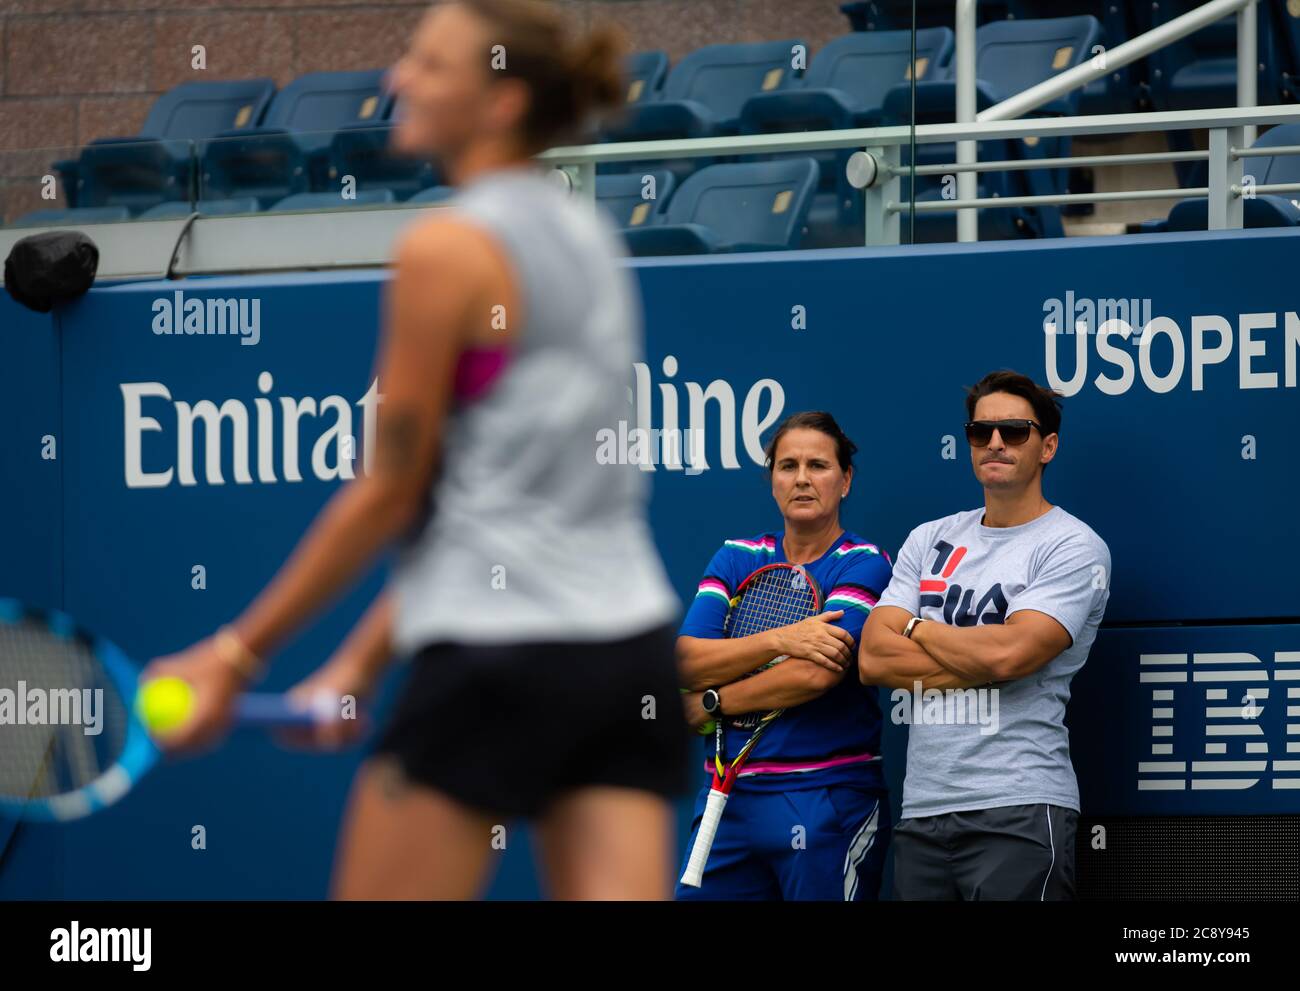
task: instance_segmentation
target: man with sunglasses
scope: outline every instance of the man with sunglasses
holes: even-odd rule
[[[1074,898],[1074,841],[1080,803],[1064,719],[1072,677],[1085,661],[1107,603],[1111,555],[1094,530],[1042,495],[1042,474],[1058,452],[1059,395],[1012,371],[996,371],[967,390],[967,433],[974,473],[984,490],[984,506],[923,524],[911,531],[897,558],[891,582],[867,620],[860,639],[859,670],[862,682],[896,688],[894,716],[910,723],[902,817],[894,832],[895,897],[910,900],[1045,900]],[[995,721],[972,717],[992,711]]]

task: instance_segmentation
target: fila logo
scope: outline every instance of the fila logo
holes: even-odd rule
[[[930,571],[931,578],[920,580],[920,608],[928,606],[941,610],[946,624],[962,627],[984,624],[1004,624],[1008,605],[1000,583],[996,583],[980,597],[974,606],[976,589],[948,582],[967,552],[967,547],[956,547],[941,539],[933,547],[936,557]]]

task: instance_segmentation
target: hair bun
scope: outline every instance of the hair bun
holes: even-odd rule
[[[583,35],[572,47],[568,60],[570,75],[573,81],[575,102],[580,118],[621,105],[624,100],[626,82],[624,77],[623,58],[626,47],[623,33],[610,25],[600,25]]]

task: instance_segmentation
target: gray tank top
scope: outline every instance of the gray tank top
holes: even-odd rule
[[[431,516],[416,539],[399,551],[391,581],[396,600],[395,645],[406,654],[438,639],[469,643],[622,639],[674,620],[680,608],[657,553],[647,519],[648,478],[635,464],[604,464],[597,457],[598,433],[631,419],[628,389],[643,347],[639,299],[617,231],[594,205],[569,195],[531,167],[502,170],[475,178],[449,202],[460,218],[482,226],[503,248],[517,281],[523,322],[513,340],[510,361],[483,395],[453,407],[445,428],[441,467],[431,488]]]

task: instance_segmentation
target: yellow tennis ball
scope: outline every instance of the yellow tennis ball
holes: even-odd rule
[[[180,678],[168,676],[153,679],[142,686],[137,697],[137,712],[142,722],[151,732],[160,733],[168,732],[184,724],[192,712],[194,701],[193,689],[188,682]]]

